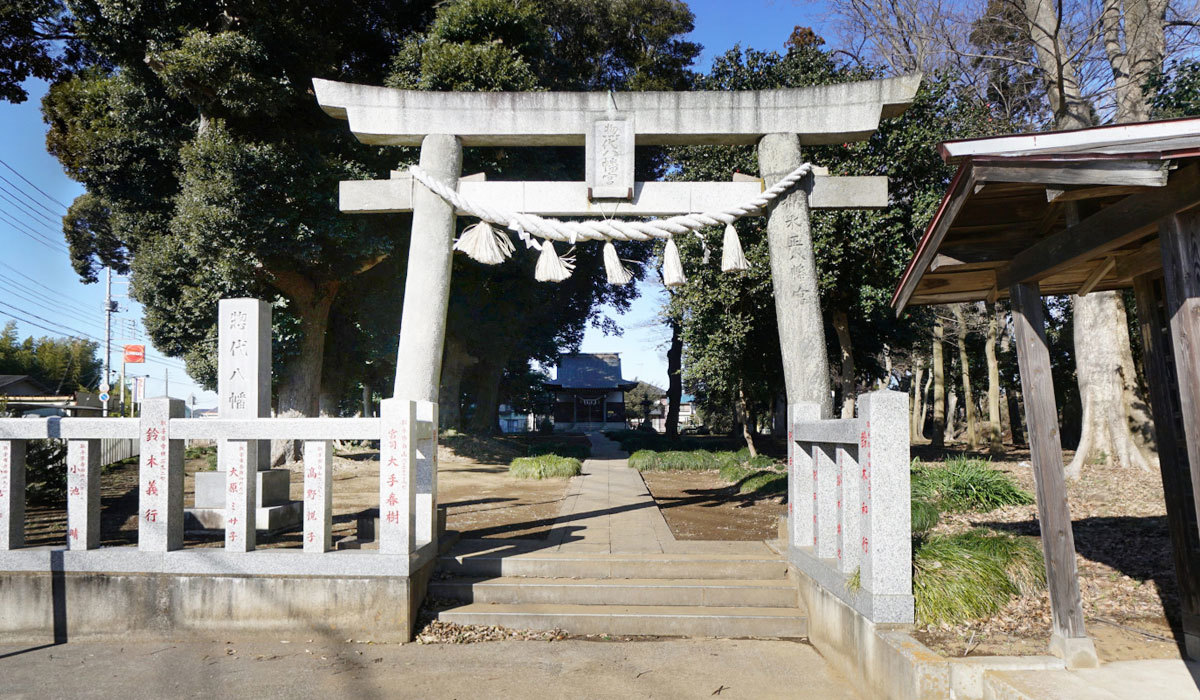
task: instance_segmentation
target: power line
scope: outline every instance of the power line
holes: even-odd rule
[[[49,239],[42,235],[36,233],[19,223],[14,219],[10,218],[5,210],[0,209],[0,220],[8,224],[19,233],[26,236],[57,253],[65,252],[64,250],[58,247]]]
[[[0,275],[0,289],[41,307],[53,312],[58,312],[70,317],[74,320],[89,324],[101,324],[97,319],[90,318],[75,311],[69,306],[53,307],[50,303],[30,295],[27,289],[19,287]]]
[[[85,308],[91,302],[85,302],[75,297],[70,297],[66,295],[59,290],[54,289],[35,279],[29,276],[17,269],[0,260],[0,266],[5,268],[25,279],[37,286],[47,290],[53,294],[59,295]]]
[[[50,232],[54,234],[61,234],[61,229],[56,229],[52,225],[48,226],[45,222],[31,219],[25,211],[19,210],[5,209],[4,211],[11,220],[31,233],[55,245],[67,248],[67,246],[43,231]],[[0,198],[10,202],[14,200],[0,191]]]
[[[52,321],[32,313],[28,310],[13,306],[1,301],[0,305],[28,315],[45,323],[60,327],[68,332],[68,336],[81,340],[90,340],[101,344],[101,340],[92,335],[58,322]],[[185,366],[161,359],[146,357],[146,362],[180,370],[186,371]],[[55,330],[47,327],[7,311],[7,314],[17,319],[53,333],[63,334],[64,330]]]
[[[0,160],[0,165],[2,165],[36,190],[48,199],[60,205],[65,209],[69,209],[69,206],[63,203],[47,193],[25,177],[11,166],[1,159]]]
[[[36,199],[29,195],[25,190],[2,175],[0,175],[0,179],[11,186],[24,197],[37,206],[53,216],[57,217],[61,217],[62,213],[57,212],[47,207]]]
[[[0,185],[0,197],[21,208],[23,215],[27,214],[41,220],[37,222],[37,225],[50,225],[52,228],[57,222],[52,218],[48,217],[43,213],[33,208],[29,205],[17,199],[18,193],[14,192],[3,185]]]

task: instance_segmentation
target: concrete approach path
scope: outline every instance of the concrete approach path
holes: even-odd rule
[[[219,697],[287,698],[488,698],[815,698],[838,700],[859,698],[810,646],[801,642],[741,640],[678,640],[647,642],[511,641],[456,645],[373,645],[318,638],[285,636],[249,641],[227,636],[210,642],[131,641],[83,642],[41,647],[0,644],[0,695],[6,698]]]
[[[588,433],[592,448],[592,457],[584,461],[582,476],[572,479],[550,536],[551,551],[580,554],[588,553],[635,554],[661,553],[672,554],[771,554],[776,553],[763,542],[737,541],[684,541],[676,540],[638,471],[629,467],[627,456],[616,442],[599,433]]]

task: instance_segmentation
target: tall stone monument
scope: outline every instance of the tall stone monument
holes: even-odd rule
[[[253,548],[253,529],[271,531],[300,524],[302,503],[289,501],[290,472],[285,469],[270,469],[270,440],[235,441],[221,440],[218,444],[218,471],[195,473],[195,507],[186,511],[187,529],[227,530],[227,546]],[[270,417],[271,383],[271,307],[267,302],[256,299],[220,299],[218,310],[219,321],[218,342],[218,416],[223,419]],[[226,523],[230,512],[244,510],[236,507],[248,494],[254,507],[248,515],[238,518],[238,523]],[[229,479],[232,464],[237,479],[254,477],[237,491],[238,483]],[[255,524],[248,532],[244,529],[252,518]],[[229,540],[234,532],[242,533],[239,539]]]

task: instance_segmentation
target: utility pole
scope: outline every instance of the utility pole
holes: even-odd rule
[[[111,317],[116,308],[111,295],[112,283],[112,268],[106,268],[105,328],[105,350],[104,371],[101,392],[107,394],[110,386],[111,373],[110,369],[111,357]],[[108,417],[109,398],[103,402],[102,416]]]

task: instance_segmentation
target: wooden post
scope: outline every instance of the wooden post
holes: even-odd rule
[[[1050,652],[1063,658],[1068,668],[1095,667],[1098,663],[1093,643],[1086,635],[1077,575],[1071,519],[1066,494],[1058,419],[1045,334],[1045,322],[1038,283],[1020,283],[1012,286],[1010,291],[1019,366],[1036,488],[1037,504],[1053,620]]]
[[[1200,409],[1200,266],[1200,211],[1194,210],[1186,214],[1175,214],[1164,218],[1160,224],[1160,242],[1163,265],[1166,311],[1170,326],[1179,396],[1179,402],[1187,445],[1187,454],[1191,475],[1193,498],[1200,502],[1200,420],[1197,416]]]
[[[1180,593],[1185,649],[1191,659],[1200,659],[1200,589],[1197,585],[1200,572],[1200,542],[1198,538],[1193,485],[1179,406],[1179,396],[1171,381],[1174,359],[1169,350],[1171,340],[1162,279],[1158,273],[1147,273],[1134,278],[1137,311],[1144,351],[1144,362],[1156,437],[1175,570]]]

